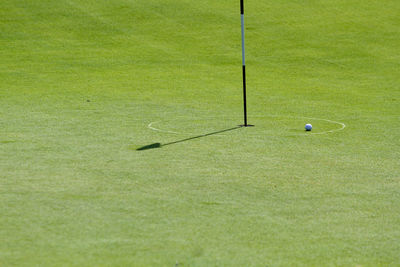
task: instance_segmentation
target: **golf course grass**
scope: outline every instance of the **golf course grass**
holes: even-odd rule
[[[0,11],[0,266],[400,266],[400,2],[396,0],[303,0],[245,1],[248,121],[256,127],[237,127],[243,122],[239,1],[137,0],[2,0]],[[314,125],[311,133],[303,130],[306,123]]]

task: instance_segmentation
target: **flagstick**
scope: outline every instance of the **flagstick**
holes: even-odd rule
[[[252,126],[254,125],[248,125],[247,122],[247,108],[246,89],[246,77],[245,58],[245,39],[244,32],[245,34],[244,23],[244,5],[243,1],[245,0],[241,0],[240,4],[241,8],[241,25],[242,45],[242,64],[243,84],[243,93],[244,113],[244,127]]]

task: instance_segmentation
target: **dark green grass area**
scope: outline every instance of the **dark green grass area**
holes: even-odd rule
[[[0,266],[399,266],[400,259],[400,2],[391,0],[273,1],[246,1],[246,29],[249,120],[256,127],[242,128],[241,62],[239,1],[139,0],[36,0],[2,0],[0,11]],[[304,132],[305,123],[313,123],[313,132]]]

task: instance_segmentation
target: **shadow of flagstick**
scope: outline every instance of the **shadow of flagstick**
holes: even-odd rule
[[[147,150],[149,149],[160,148],[164,146],[180,143],[200,138],[218,134],[221,133],[235,130],[244,127],[242,126],[237,126],[235,127],[218,131],[201,135],[196,136],[183,139],[167,143],[163,144],[159,143],[155,143],[144,146],[136,149],[138,151]]]

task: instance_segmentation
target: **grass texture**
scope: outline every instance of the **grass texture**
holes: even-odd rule
[[[400,266],[400,2],[393,0],[303,0],[245,1],[249,122],[257,126],[249,128],[237,128],[242,122],[241,57],[239,1],[139,0],[1,0],[0,16],[0,266]],[[305,123],[313,123],[313,132],[304,132]]]

